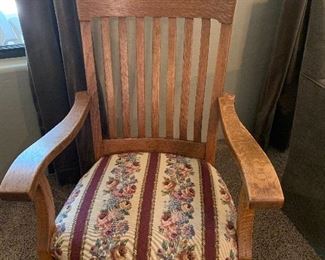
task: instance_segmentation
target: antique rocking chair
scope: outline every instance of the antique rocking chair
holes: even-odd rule
[[[77,6],[81,29],[87,84],[87,91],[76,93],[74,105],[65,119],[49,132],[19,155],[9,169],[1,184],[0,195],[2,199],[15,200],[32,200],[36,207],[38,238],[38,255],[40,259],[174,259],[252,259],[252,236],[254,213],[257,208],[281,208],[284,199],[277,175],[269,159],[238,119],[234,107],[234,97],[223,93],[233,17],[236,0],[77,0]],[[73,141],[83,124],[90,112],[94,152],[97,162],[80,180],[56,219],[52,193],[44,171],[52,160]],[[242,185],[237,212],[227,188],[215,168],[217,126],[220,121],[224,134],[241,168]],[[91,20],[96,17],[100,20],[105,82],[105,91],[109,138],[104,138],[101,125],[95,62],[94,58]],[[202,126],[203,110],[206,103],[205,90],[209,52],[210,27],[212,18],[221,23],[213,88],[210,103],[206,142],[202,141]],[[128,71],[127,17],[135,17],[137,124],[138,133],[136,138],[131,136],[131,116]],[[189,94],[190,90],[193,22],[194,18],[200,18],[201,30],[198,73],[194,114],[194,136],[188,135],[189,116]],[[116,90],[113,86],[112,53],[109,23],[112,16],[118,23],[123,139],[117,133]],[[174,132],[175,92],[177,21],[184,18],[183,61],[179,124],[179,137]],[[152,17],[152,50],[151,105],[151,134],[146,134],[145,127],[147,123],[145,102],[148,98],[145,86],[145,17]],[[168,19],[168,56],[166,76],[161,73],[161,17]],[[166,134],[160,134],[160,90],[165,87],[167,95],[165,110],[166,116]],[[167,78],[166,86],[159,83],[162,76]]]

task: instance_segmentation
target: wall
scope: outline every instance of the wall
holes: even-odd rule
[[[40,135],[35,108],[33,104],[28,75],[26,60],[25,58],[17,58],[11,59],[0,60],[0,141],[0,181],[3,177],[10,164],[19,153],[37,139]]]

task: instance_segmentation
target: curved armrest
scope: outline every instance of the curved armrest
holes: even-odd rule
[[[7,172],[0,186],[0,199],[26,200],[33,199],[39,181],[39,176],[54,158],[69,145],[76,136],[83,124],[89,111],[90,103],[90,98],[86,91],[76,93],[74,104],[67,116],[57,125],[50,131],[22,152],[14,161]]]
[[[248,131],[239,120],[234,107],[234,96],[226,95],[219,98],[219,105],[221,121],[225,136],[236,157],[242,172],[242,180],[247,190],[248,204],[250,208],[273,207],[282,207],[284,200],[284,198],[280,183],[274,168],[268,157]]]

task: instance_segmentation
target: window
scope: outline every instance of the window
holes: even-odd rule
[[[5,58],[18,57],[25,56],[24,41],[20,24],[16,5],[15,0],[0,0],[0,59]]]

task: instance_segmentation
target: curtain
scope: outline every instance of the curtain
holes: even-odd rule
[[[311,6],[310,19],[305,49],[304,57],[300,74],[300,78],[297,99],[296,110],[294,118],[288,161],[282,180],[282,186],[284,191],[285,201],[284,211],[298,229],[314,248],[321,258],[325,260],[325,0],[313,0]]]
[[[74,0],[67,1],[63,0],[16,0],[22,29],[24,38],[29,67],[33,96],[35,105],[38,115],[41,133],[44,134],[50,130],[65,117],[73,104],[75,91],[86,90],[86,84],[83,61],[79,27],[76,9],[76,5]],[[61,184],[71,183],[75,183],[80,177],[93,163],[93,159],[91,137],[89,119],[87,119],[85,126],[81,131],[75,142],[74,142],[60,155],[55,159],[52,165]]]
[[[254,129],[254,135],[256,139],[265,150],[270,143],[277,148],[284,150],[288,147],[296,100],[299,75],[304,49],[307,27],[309,18],[310,0],[303,0],[299,1],[293,0],[284,0],[282,9],[277,38],[273,52],[266,82],[259,101]]]

